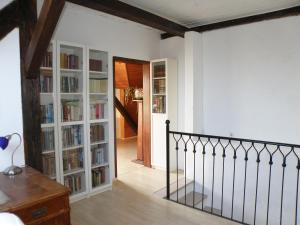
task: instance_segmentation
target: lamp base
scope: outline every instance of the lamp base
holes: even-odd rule
[[[22,169],[19,167],[13,165],[9,167],[3,171],[3,174],[8,176],[12,176],[17,175],[21,173],[22,173]]]

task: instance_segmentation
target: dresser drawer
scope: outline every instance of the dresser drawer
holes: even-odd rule
[[[14,213],[20,217],[23,222],[27,225],[32,225],[41,224],[58,216],[69,212],[69,203],[68,196],[62,196],[60,197],[54,198],[47,201],[41,202],[38,203],[26,208],[15,211]]]

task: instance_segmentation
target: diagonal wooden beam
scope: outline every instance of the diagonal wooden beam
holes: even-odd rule
[[[65,4],[65,0],[46,0],[43,4],[37,24],[35,26],[29,46],[26,53],[25,63],[26,77],[29,78],[36,78],[39,70],[40,65],[43,59],[45,53],[49,45],[54,31],[58,21],[61,13]]]
[[[164,31],[174,35],[183,37],[185,32],[187,29],[186,27],[166,19],[146,11],[117,0],[68,0],[69,2],[103,12],[119,17],[127,19],[132,21]]]
[[[136,134],[137,132],[138,126],[134,120],[126,109],[118,99],[117,97],[114,97],[114,105],[116,108],[124,118],[125,120],[128,124],[133,130]]]
[[[15,0],[13,1],[0,10],[0,40],[2,39],[10,32],[19,25],[20,17],[18,2]]]
[[[261,14],[245,17],[230,20],[209,24],[200,26],[188,29],[190,30],[188,31],[192,31],[203,32],[208,31],[225,28],[240,25],[248,24],[261,21],[275,19],[292,16],[295,16],[300,15],[300,6],[295,6],[297,7],[293,7],[276,11]],[[161,39],[164,39],[175,36],[169,33],[163,33],[165,34],[161,34]]]

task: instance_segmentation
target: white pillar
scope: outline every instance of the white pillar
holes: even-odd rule
[[[185,33],[185,131],[188,132],[199,133],[203,133],[203,79],[202,56],[202,34],[192,31]]]

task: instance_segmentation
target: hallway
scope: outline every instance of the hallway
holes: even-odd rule
[[[131,138],[126,140],[118,139],[117,142],[117,163],[118,173],[118,177],[130,172],[131,172],[138,168],[143,167],[143,165],[133,162],[137,157],[137,138]]]

